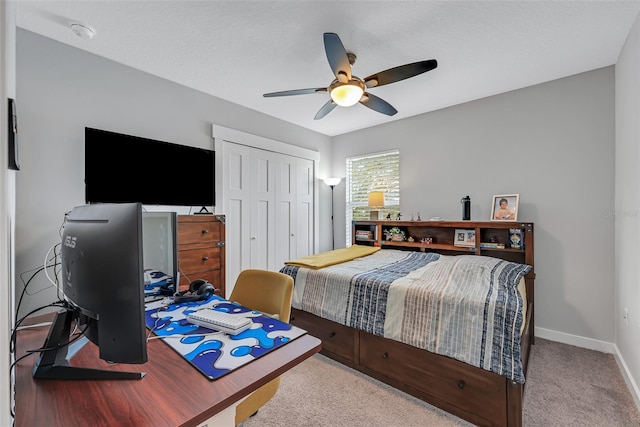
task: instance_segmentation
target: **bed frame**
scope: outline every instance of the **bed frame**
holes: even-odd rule
[[[522,426],[523,401],[525,385],[514,382],[498,374],[443,356],[396,341],[377,336],[327,320],[297,309],[292,309],[291,323],[306,330],[311,334],[321,339],[323,347],[321,353],[337,361],[477,425],[518,427]],[[531,346],[534,342],[534,268],[525,277],[528,307],[521,342],[522,359],[525,376],[527,371]],[[533,266],[533,223],[511,223],[510,227],[522,226],[526,233],[526,245],[522,252],[526,257],[528,264]],[[482,252],[478,243],[475,249],[465,254],[488,255],[513,261],[514,250],[493,251],[489,254]],[[483,234],[482,223],[465,222],[466,228],[476,227],[477,243]],[[356,225],[377,223],[354,223],[354,235]],[[444,252],[451,254],[449,249],[445,248]],[[438,225],[446,227],[445,222]],[[454,227],[456,223],[447,223]],[[492,228],[498,223],[491,223]]]

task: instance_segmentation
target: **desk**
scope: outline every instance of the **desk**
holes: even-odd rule
[[[16,365],[16,427],[51,426],[116,426],[155,427],[198,426],[234,405],[255,390],[321,350],[321,341],[310,335],[304,335],[214,381],[209,380],[161,340],[155,339],[148,342],[148,363],[141,365],[128,365],[110,366],[99,358],[96,346],[90,343],[80,350],[72,360],[71,365],[146,372],[146,376],[140,380],[103,380],[99,381],[35,380],[31,377],[36,355],[26,358]],[[17,336],[18,358],[27,349],[38,348],[42,345],[48,331],[48,327],[20,331]],[[39,316],[26,324],[49,320],[52,316]]]

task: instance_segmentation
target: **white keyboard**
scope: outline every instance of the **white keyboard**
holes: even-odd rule
[[[187,315],[187,320],[189,323],[224,332],[230,335],[235,335],[247,329],[251,326],[252,322],[249,318],[243,317],[239,315],[208,309],[203,309]]]

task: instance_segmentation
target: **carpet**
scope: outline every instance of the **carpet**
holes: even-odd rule
[[[242,423],[242,427],[320,427],[345,426],[352,427],[473,426],[467,422],[321,355],[315,355],[284,374],[277,394],[256,415]],[[523,421],[524,427],[564,427],[569,426],[592,427],[640,426],[640,413],[621,375],[613,355],[537,338],[532,349],[525,393]]]

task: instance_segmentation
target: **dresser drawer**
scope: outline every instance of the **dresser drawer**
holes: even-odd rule
[[[291,318],[291,323],[305,330],[310,334],[322,340],[322,351],[327,351],[346,359],[352,362],[357,360],[357,346],[356,342],[357,332],[356,330],[340,324],[330,321],[300,310],[292,309]]]
[[[495,419],[496,414],[505,414],[503,406],[506,399],[506,379],[496,374],[481,370],[470,370],[467,364],[395,341],[389,340],[360,331],[360,364],[375,371],[452,405],[489,420]],[[500,425],[506,425],[508,420],[502,419]]]
[[[179,290],[188,290],[190,282],[197,279],[207,280],[219,291],[219,295],[226,297],[225,270],[225,215],[179,215],[178,220],[178,264],[180,273]]]
[[[221,268],[221,249],[217,247],[209,248],[203,247],[205,248],[189,249],[179,249],[178,255],[179,259],[179,268],[185,273],[202,271]]]
[[[179,246],[189,245],[214,246],[222,242],[223,244],[223,239],[221,231],[222,225],[219,221],[211,218],[206,218],[206,220],[194,221],[185,221],[183,220],[178,223]]]

